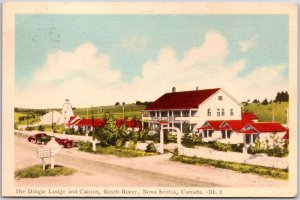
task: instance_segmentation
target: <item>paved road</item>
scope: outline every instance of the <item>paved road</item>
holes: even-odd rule
[[[258,186],[277,186],[286,185],[287,181],[282,181],[261,177],[254,175],[237,173],[229,170],[219,169],[211,167],[190,165],[169,161],[170,154],[166,154],[148,157],[132,158],[118,158],[114,156],[89,154],[91,153],[80,152],[74,149],[62,149],[56,157],[56,164],[72,167],[78,171],[75,175],[63,177],[43,177],[35,179],[23,179],[15,181],[16,186],[82,186],[120,187],[123,186],[131,187],[148,186],[163,187],[198,186],[198,187],[221,186]],[[15,137],[15,157],[16,169],[23,168],[40,162],[36,157],[36,149],[44,146],[28,143],[25,138]]]

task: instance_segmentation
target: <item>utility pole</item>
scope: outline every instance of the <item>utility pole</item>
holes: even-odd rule
[[[125,117],[124,114],[124,108],[125,102],[122,103],[123,109],[123,121]]]

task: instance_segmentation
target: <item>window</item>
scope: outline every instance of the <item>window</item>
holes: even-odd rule
[[[225,139],[226,139],[226,134],[225,130],[220,131],[222,132],[222,138]]]
[[[211,116],[211,109],[209,107],[207,110],[207,116]]]
[[[191,111],[192,118],[193,117],[196,115],[197,111]]]
[[[253,134],[253,143],[256,142],[256,139],[259,139],[259,134]]]
[[[183,118],[184,117],[189,117],[189,111],[182,111]]]
[[[227,130],[227,138],[230,138],[232,131],[231,130]]]
[[[220,116],[220,109],[218,107],[217,112],[217,116]]]
[[[174,116],[176,117],[180,117],[180,111],[174,111]]]
[[[222,110],[222,116],[225,116],[225,112],[223,107]]]
[[[204,135],[203,137],[206,138],[207,136],[207,130],[205,130],[203,131]]]
[[[251,135],[247,134],[246,135],[246,144],[250,144],[251,142]]]
[[[222,96],[218,96],[218,100],[222,100],[224,98]]]
[[[167,117],[167,112],[163,111],[161,113],[161,117]]]
[[[214,131],[215,130],[209,130],[209,137],[212,137],[212,135]]]
[[[169,111],[169,116],[172,116],[172,111]]]
[[[234,114],[232,107],[230,110],[230,116],[233,116]]]
[[[155,112],[150,112],[150,117],[155,117]]]

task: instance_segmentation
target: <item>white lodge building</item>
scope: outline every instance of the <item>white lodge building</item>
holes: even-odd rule
[[[143,128],[150,127],[160,121],[165,121],[169,122],[169,127],[178,127],[182,132],[183,123],[186,122],[190,124],[190,127],[193,132],[197,131],[197,128],[201,127],[206,121],[211,120],[241,120],[241,104],[229,94],[224,90],[220,88],[188,91],[176,92],[174,87],[171,93],[167,93],[162,96],[156,100],[142,111],[142,122]]]

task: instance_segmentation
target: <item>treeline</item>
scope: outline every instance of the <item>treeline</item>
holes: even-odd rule
[[[266,98],[261,102],[259,100],[255,99],[251,102],[254,103],[260,103],[263,105],[266,105],[273,102],[279,103],[282,102],[288,102],[289,100],[289,95],[287,91],[283,92],[284,91],[278,92],[274,100],[267,101],[269,100]]]
[[[139,101],[135,101],[137,102],[134,104],[139,105],[143,105],[147,106],[151,104],[152,103],[154,103],[152,101],[148,102],[148,101],[143,102]]]

